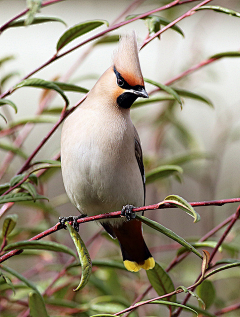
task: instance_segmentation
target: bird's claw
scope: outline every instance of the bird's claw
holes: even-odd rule
[[[124,206],[123,207],[121,213],[121,215],[126,217],[127,221],[129,221],[137,217],[136,216],[135,212],[133,212],[133,208],[136,208],[132,205],[126,205]]]
[[[59,217],[59,221],[61,225],[65,230],[66,228],[65,222],[72,222],[72,225],[74,229],[78,232],[79,232],[79,223],[76,221],[81,218],[86,217],[86,215],[80,215],[78,216],[73,216],[63,217]]]

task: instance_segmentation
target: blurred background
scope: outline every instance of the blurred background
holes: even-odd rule
[[[240,172],[239,158],[240,150],[240,85],[240,58],[223,58],[204,67],[176,82],[173,87],[184,89],[204,96],[212,102],[214,108],[197,100],[185,98],[182,109],[171,101],[153,103],[133,109],[131,113],[142,142],[146,172],[162,164],[176,164],[183,168],[183,174],[160,179],[147,187],[147,204],[154,204],[164,199],[167,195],[178,194],[190,202],[238,197],[240,192],[239,176]],[[170,29],[139,51],[143,76],[164,84],[185,71],[215,54],[230,51],[240,51],[240,18],[207,10],[202,10],[177,24],[183,30],[185,37]],[[0,79],[10,72],[17,72],[1,90],[4,91],[30,72],[40,66],[55,54],[57,41],[67,28],[61,23],[48,23],[26,27],[10,28],[0,35],[0,59],[13,54],[14,59],[0,67]],[[48,80],[65,80],[90,89],[103,72],[111,65],[113,52],[117,48],[117,43],[94,46],[90,43],[53,63],[32,77]],[[193,224],[192,219],[181,210],[173,209],[146,212],[146,216],[156,220],[185,238],[193,238],[204,234],[235,211],[236,204],[219,207],[202,207],[197,209],[202,218],[199,223]],[[131,2],[127,0],[116,1],[94,0],[83,1],[67,0],[40,10],[42,15],[59,17],[67,23],[68,27],[86,20],[105,19],[111,24]],[[49,205],[53,208],[48,220],[53,226],[58,220],[58,216],[77,215],[77,211],[68,201],[63,187],[60,169],[43,184],[44,194],[50,198]],[[22,88],[13,93],[9,98],[17,105],[19,112],[15,115],[11,108],[6,114],[11,122],[35,116],[43,97],[42,89]],[[164,246],[172,243],[168,238],[155,235],[150,229],[144,227],[148,243],[156,253],[155,258],[160,262],[168,263],[173,253],[164,253]],[[19,215],[20,226],[33,225],[37,219],[45,218],[39,210],[25,204],[19,204],[11,209]],[[50,129],[54,123],[36,124],[24,143],[23,148],[29,155]],[[0,24],[3,24],[25,8],[25,0],[0,0]],[[60,151],[60,128],[51,138],[39,153],[36,159],[49,159]],[[122,34],[135,29],[140,46],[148,34],[143,20],[134,22],[111,33]],[[164,1],[147,0],[130,13],[133,14],[142,13],[170,2]],[[193,4],[164,11],[156,14],[172,20],[187,11]],[[23,164],[23,160],[16,157],[2,178],[1,183],[8,181]],[[85,241],[100,229],[98,225],[90,223],[81,227],[81,235]],[[227,6],[240,12],[240,2],[232,0],[211,1],[211,5]],[[105,258],[109,250],[103,246],[102,241],[89,252],[94,256]],[[69,92],[70,105],[74,106],[83,95]],[[62,107],[63,103],[60,97],[55,96],[50,107]],[[60,232],[55,235],[66,244],[69,238],[67,232]],[[6,151],[1,150],[0,157],[2,164],[6,156]],[[152,85],[145,84],[149,93],[156,88]],[[113,251],[114,256],[119,257],[119,249]],[[80,42],[77,38],[68,48]],[[0,124],[1,128],[6,128],[3,119]],[[52,116],[52,122],[57,121],[57,116]],[[9,265],[14,266],[14,260]],[[81,39],[88,38],[88,34]]]

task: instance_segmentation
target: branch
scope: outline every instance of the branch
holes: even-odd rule
[[[231,221],[226,229],[219,240],[216,246],[213,250],[210,256],[209,263],[209,268],[211,265],[211,263],[220,246],[221,246],[223,242],[236,222],[239,218],[240,210],[240,205],[239,205]],[[192,294],[188,293],[182,303],[184,305],[186,304],[191,296],[191,295]],[[176,312],[174,313],[173,317],[178,317],[180,314],[182,310],[182,308],[178,308]],[[195,288],[194,286],[193,291]],[[198,276],[198,278],[197,281],[199,278]]]
[[[117,218],[122,217],[121,212],[122,211],[117,211],[113,212],[92,216],[88,216],[77,220],[78,224],[105,219],[112,218]],[[235,198],[231,199],[228,199],[209,201],[198,202],[194,202],[190,203],[191,206],[196,207],[208,206],[212,205],[217,206],[221,206],[225,204],[230,203],[240,202],[240,198]],[[50,228],[29,239],[29,241],[38,240],[39,240],[53,233],[62,229],[63,229],[62,223],[58,222],[57,224]],[[133,212],[140,212],[150,210],[162,209],[173,208],[178,208],[168,204],[170,203],[162,204],[161,202],[156,204],[152,205],[135,208],[134,207]],[[0,257],[0,263],[1,263],[13,256],[21,253],[24,250],[13,250],[9,252]],[[72,221],[68,222],[72,225]],[[233,221],[232,219],[231,224]]]

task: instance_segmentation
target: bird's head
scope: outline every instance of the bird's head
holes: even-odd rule
[[[120,40],[118,49],[114,55],[112,70],[114,72],[116,88],[115,93],[117,100],[118,107],[119,106],[126,109],[131,107],[134,101],[139,97],[148,98],[148,95],[145,89],[144,82],[139,62],[137,42],[135,32],[131,32],[133,33],[122,36]]]

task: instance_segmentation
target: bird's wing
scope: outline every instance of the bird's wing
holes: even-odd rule
[[[145,203],[145,191],[146,193],[145,186],[145,174],[143,162],[142,147],[141,149],[140,139],[137,132],[136,128],[134,126],[134,130],[135,148],[135,156],[137,160],[138,165],[141,173],[143,183],[144,193],[144,205]]]

